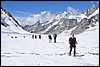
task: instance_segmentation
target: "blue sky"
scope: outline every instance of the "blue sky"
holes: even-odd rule
[[[51,13],[55,13],[67,11],[67,8],[70,7],[71,7],[76,10],[80,12],[84,11],[90,7],[91,6],[93,5],[91,4],[97,4],[97,1],[1,1],[1,5],[2,7],[13,15],[16,16],[25,16],[26,14],[26,16],[32,13],[33,14],[39,14],[44,11],[51,11]]]

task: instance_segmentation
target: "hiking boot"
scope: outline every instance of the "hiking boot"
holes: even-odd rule
[[[76,55],[72,56],[75,57],[76,57]]]
[[[71,54],[67,54],[70,56],[71,56]]]

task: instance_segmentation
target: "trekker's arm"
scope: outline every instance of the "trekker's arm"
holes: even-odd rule
[[[79,44],[77,42],[76,40],[76,44]]]
[[[70,42],[71,38],[70,37],[68,42],[70,45]]]

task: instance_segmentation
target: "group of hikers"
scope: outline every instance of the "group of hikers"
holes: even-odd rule
[[[36,35],[33,34],[32,37],[32,39],[37,39],[37,35]],[[41,39],[41,35],[38,35],[39,37],[39,39]]]
[[[71,56],[72,49],[74,48],[74,58],[76,55],[75,56],[76,52],[76,44],[78,44],[75,37],[74,38],[74,34],[71,34],[73,35],[69,38],[69,42],[70,46],[68,47],[70,47],[70,51],[69,51],[68,55]],[[48,38],[49,36],[49,43],[53,42],[52,41],[52,37],[49,33]],[[55,44],[56,42],[57,34],[55,34],[53,35],[54,41]]]
[[[39,39],[37,38],[41,39],[41,35],[34,35],[33,33],[32,38],[33,39]],[[11,36],[11,38],[19,38],[16,36]],[[26,38],[24,35],[23,38]]]
[[[73,35],[69,38],[70,50],[68,55],[71,56],[72,49],[74,48],[74,56],[77,56],[75,55],[76,53],[76,44],[78,44],[75,37],[74,38],[74,34],[71,34]],[[52,43],[52,36],[50,34],[48,35],[49,43]],[[53,36],[54,40],[54,43],[56,43],[57,35],[58,34],[54,34]],[[37,39],[37,35],[36,35],[33,34],[32,37],[33,39]],[[41,35],[38,35],[39,37],[39,39],[41,39]],[[13,38],[13,36],[10,37]],[[17,37],[18,36],[14,37],[17,38]],[[24,38],[26,37],[24,36],[23,36]]]
[[[52,43],[52,36],[50,34],[48,35],[49,43]],[[55,34],[53,35],[54,41],[55,44],[56,42],[57,34]]]

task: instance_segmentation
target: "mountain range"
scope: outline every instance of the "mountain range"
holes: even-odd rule
[[[72,34],[79,34],[83,32],[87,29],[88,29],[97,25],[99,25],[99,7],[93,5],[93,6],[90,7],[90,9],[88,9],[85,11],[81,13],[76,14],[72,11],[62,12],[56,13],[58,14],[53,15],[49,12],[45,12],[40,15],[34,15],[30,17],[27,18],[34,21],[34,23],[33,24],[29,24],[27,21],[27,24],[23,26],[23,25],[16,20],[12,15],[1,7],[1,31],[3,32],[7,32],[7,31],[4,31],[4,29],[8,29],[8,31],[9,32],[22,33],[32,33],[47,34],[56,34],[54,33],[60,34],[64,31],[66,30],[67,31],[71,29],[74,29],[69,33]],[[33,19],[37,17],[38,17],[38,19]],[[41,17],[42,15],[42,19]]]

